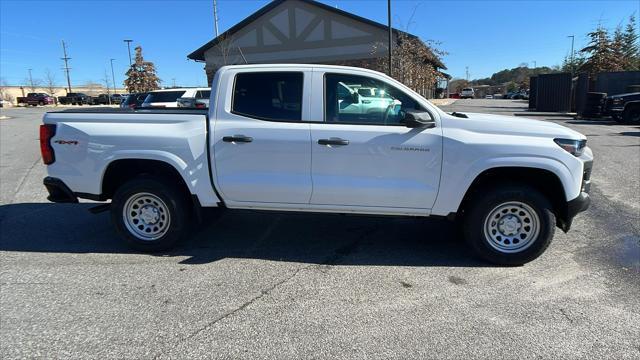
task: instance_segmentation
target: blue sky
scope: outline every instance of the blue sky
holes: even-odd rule
[[[0,77],[11,84],[23,83],[31,67],[34,78],[44,78],[45,68],[54,72],[58,83],[63,84],[61,38],[68,43],[72,84],[80,85],[89,81],[100,82],[106,69],[110,73],[109,59],[113,57],[117,83],[122,82],[128,63],[125,38],[134,39],[133,45],[141,45],[146,59],[154,62],[164,85],[176,84],[186,86],[204,85],[206,81],[202,64],[187,60],[186,55],[213,38],[212,0],[190,1],[150,0],[102,1],[97,0],[75,1],[32,1],[0,0]],[[610,29],[626,21],[629,15],[640,12],[640,0],[577,1],[411,1],[392,0],[393,25],[427,39],[440,40],[442,49],[450,53],[443,59],[453,77],[464,77],[468,65],[471,78],[486,77],[497,71],[524,63],[550,66],[559,64],[570,49],[570,40],[567,35],[576,34],[576,49],[586,44],[586,34],[600,22]],[[269,2],[264,0],[219,0],[220,31],[225,30]],[[386,24],[386,1],[344,0],[322,0],[328,5]],[[407,24],[416,5],[416,15],[412,24]]]

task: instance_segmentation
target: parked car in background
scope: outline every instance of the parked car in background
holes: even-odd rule
[[[28,93],[26,97],[19,97],[16,99],[18,105],[24,104],[25,105],[35,106],[40,105],[40,106],[47,105],[55,103],[55,98],[45,93]]]
[[[65,105],[80,105],[91,104],[93,100],[91,97],[83,93],[75,93],[71,92],[73,93],[69,93],[65,96],[58,97],[59,103]]]
[[[124,96],[121,94],[111,94],[111,104],[119,105],[123,100],[126,96]]]
[[[142,107],[178,107],[178,98],[195,98],[197,92],[211,90],[208,88],[181,88],[179,89],[167,89],[151,91],[141,106]]]
[[[463,88],[460,94],[460,98],[463,99],[472,99],[475,97],[475,93],[473,89],[474,88]]]
[[[640,92],[636,92],[630,93],[609,96],[606,100],[604,114],[609,115],[617,122],[628,124],[633,124],[635,125],[640,124]]]
[[[110,96],[107,94],[99,94],[99,95],[91,97],[91,105],[109,105],[110,103]]]
[[[489,94],[488,93],[485,97],[485,99],[493,99],[493,95]]]
[[[205,90],[199,90],[195,92],[194,97],[190,97],[184,96],[177,99],[177,103],[178,107],[195,108],[208,108],[209,106],[210,89]]]
[[[120,104],[120,108],[132,108],[130,109],[141,107],[142,104],[148,95],[148,91],[143,93],[135,93],[127,95],[124,99]]]

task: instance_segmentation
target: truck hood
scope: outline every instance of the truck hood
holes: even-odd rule
[[[463,112],[469,118],[461,118],[452,116],[447,114],[449,118],[455,119],[459,127],[480,133],[508,135],[545,137],[555,138],[577,139],[586,139],[585,135],[561,125],[555,123],[513,116],[508,116],[480,113],[471,113]]]

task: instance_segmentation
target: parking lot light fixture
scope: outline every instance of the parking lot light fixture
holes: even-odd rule
[[[129,39],[125,39],[124,42],[127,43],[130,66],[131,68],[132,62],[131,52],[130,49],[130,45],[133,40]]]

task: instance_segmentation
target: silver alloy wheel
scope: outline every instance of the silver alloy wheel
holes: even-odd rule
[[[141,240],[150,241],[156,240],[165,235],[169,228],[171,220],[168,208],[164,202],[156,195],[149,193],[135,193],[126,202],[123,208],[123,219],[126,226],[130,233]]]
[[[499,205],[489,212],[489,215],[485,218],[484,229],[485,238],[492,247],[500,252],[507,253],[516,253],[524,250],[531,246],[537,237],[540,231],[540,220],[538,214],[527,204],[517,201],[510,201]]]

